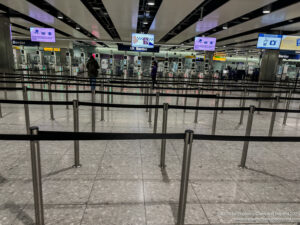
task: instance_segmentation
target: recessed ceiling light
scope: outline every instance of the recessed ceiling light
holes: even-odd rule
[[[76,29],[79,30],[80,30],[80,27],[76,26]]]
[[[226,24],[224,25],[223,25],[222,29],[223,27],[223,31],[224,30],[228,29],[228,25]]]
[[[291,19],[292,20],[287,21],[291,23],[295,21]]]
[[[271,9],[269,8],[264,8],[263,10],[263,14],[267,14],[271,13]]]
[[[62,15],[58,15],[57,18],[59,19],[63,19],[63,16]]]
[[[149,21],[145,20],[144,19],[143,24],[147,25],[149,23],[147,22]]]
[[[155,5],[155,1],[151,0],[150,0],[146,3],[150,6],[154,6]]]

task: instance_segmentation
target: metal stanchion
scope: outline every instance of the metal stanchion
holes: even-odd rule
[[[153,133],[155,134],[157,133],[157,129],[158,115],[158,110],[160,109],[156,108],[155,107],[154,122]],[[159,97],[160,93],[158,92],[156,92],[156,100],[155,104],[158,105],[159,105]]]
[[[164,103],[163,106],[163,119],[162,130],[162,134],[166,134],[167,132],[167,126],[168,110],[168,103]],[[163,170],[166,167],[165,162],[166,145],[166,139],[162,139],[161,146],[161,157],[160,166]]]
[[[196,100],[196,107],[199,107],[200,101],[200,95],[201,89],[199,86],[198,91],[198,95],[199,95]],[[194,124],[195,123],[199,122],[198,121],[198,111],[200,110],[196,109],[195,112]]]
[[[31,141],[30,140],[31,156],[32,178],[33,186],[34,205],[35,211],[35,224],[40,225],[44,225],[44,214],[42,186],[42,178],[41,180],[42,174],[41,167],[40,152],[40,148],[39,141],[35,140]],[[30,130],[30,135],[38,135],[39,131],[38,127],[31,127]]]
[[[25,119],[26,127],[27,134],[31,133],[30,132],[30,123],[29,108],[28,104],[24,104]],[[26,86],[23,86],[23,99],[24,101],[28,101],[27,88]]]
[[[152,93],[153,91],[151,87],[150,89],[149,104],[150,107],[152,104]],[[151,123],[152,119],[152,108],[149,108],[149,115],[148,122]]]
[[[246,92],[247,92],[245,88],[243,97],[242,102],[241,108],[242,106],[242,108],[245,107],[246,101],[245,97],[246,99]],[[240,120],[239,124],[241,125],[243,122],[244,114],[244,110],[241,110]]]
[[[68,80],[67,83],[65,86],[66,93],[65,94],[65,98],[68,103],[69,100],[69,93],[68,92],[69,88],[68,90],[69,85],[68,84]],[[69,109],[69,105],[67,103],[66,108],[67,109]]]
[[[268,136],[272,136],[273,134],[274,125],[276,116],[276,112],[275,111],[273,112],[272,113],[270,125],[269,132]],[[273,110],[276,110],[278,106],[279,98],[279,96],[276,96],[276,99],[274,103]]]
[[[91,114],[92,122],[92,132],[95,132],[95,123],[96,117],[95,106],[92,106],[92,112],[91,110],[92,116]],[[94,89],[91,93],[91,99],[93,105],[95,102],[95,91]]]
[[[0,103],[0,118],[3,118],[1,105]]]
[[[150,90],[150,86],[149,88],[147,84],[146,95],[147,93],[146,100],[146,105],[150,104],[149,103],[149,98]],[[148,106],[146,109],[146,112],[150,111],[149,110]]]
[[[41,101],[43,101],[43,96],[44,98],[43,91],[43,84],[41,82],[40,86],[41,92]]]
[[[76,85],[76,89],[77,93],[76,91],[76,98],[78,102],[79,100],[79,84],[77,80]]]
[[[114,95],[112,94],[111,93],[111,97],[110,101],[111,99],[111,104],[113,104],[113,101],[114,97],[113,99]],[[113,92],[113,87],[111,87],[111,92]]]
[[[109,91],[110,93],[110,89],[111,88],[107,87],[107,104],[111,103],[110,102],[110,96]],[[109,111],[109,106],[107,106],[107,110]]]
[[[193,138],[193,131],[189,130],[185,130],[185,136],[183,154],[182,166],[181,181],[179,204],[177,218],[177,225],[184,225],[186,208],[187,199],[188,191],[188,185],[190,168]]]
[[[216,131],[216,126],[217,120],[218,110],[215,110],[214,113],[212,127],[212,135],[215,135]],[[216,95],[215,103],[215,107],[218,107],[219,103],[219,94]]]
[[[6,74],[4,73],[3,72],[4,77],[4,81],[5,87],[6,89],[7,87],[6,78]],[[7,90],[5,89],[4,92],[4,99],[7,100],[8,99],[7,94]]]
[[[74,128],[74,132],[79,132],[79,102],[77,100],[73,100],[73,116]],[[79,147],[79,140],[74,140],[74,163],[73,167],[76,168],[82,167],[81,166],[80,162]]]
[[[48,82],[49,97],[49,101],[52,102],[52,97],[51,86],[51,82]],[[50,102],[49,108],[50,106],[50,116],[51,120],[54,120],[54,117],[53,106]]]
[[[258,102],[258,108],[261,108],[261,102],[262,104],[261,99],[259,99]],[[260,114],[260,111],[257,111],[257,114]],[[260,96],[258,97],[260,98]]]
[[[104,121],[104,108],[105,107],[101,106],[101,121]],[[104,93],[101,93],[101,104],[104,104]],[[105,84],[101,83],[101,91],[104,92],[104,85]]]
[[[222,108],[221,113],[223,113],[223,109],[225,105],[226,89],[226,86],[224,86],[222,91],[222,95],[223,99],[222,100]]]
[[[176,101],[176,106],[178,106],[179,102],[179,95],[178,97],[179,93],[179,85],[178,83],[176,92],[177,96]]]
[[[188,90],[187,89],[187,85],[186,87],[185,95],[184,102],[184,107],[186,107],[187,103],[187,94]],[[184,109],[184,114],[186,111],[186,109]]]
[[[249,114],[248,115],[248,119],[247,123],[245,136],[248,137],[250,136],[252,127],[254,113],[255,111],[255,106],[251,105],[253,106],[250,106]],[[241,158],[241,162],[240,167],[245,168],[247,156],[249,144],[249,141],[244,141],[242,157]]]
[[[288,100],[287,98],[286,107],[286,111],[284,115],[283,125],[286,125],[287,118],[288,116],[288,112],[287,111],[289,110],[290,100],[291,97],[292,99],[292,90],[290,90],[288,98],[289,98]]]

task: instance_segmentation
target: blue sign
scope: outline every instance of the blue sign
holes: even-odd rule
[[[282,37],[282,35],[263,34],[262,34],[259,34],[257,45],[257,48],[264,49],[279,49],[281,43]]]

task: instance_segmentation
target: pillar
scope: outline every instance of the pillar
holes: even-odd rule
[[[214,52],[210,51],[206,51],[205,54],[205,61],[204,72],[205,78],[210,79],[214,78],[213,77],[213,60]]]

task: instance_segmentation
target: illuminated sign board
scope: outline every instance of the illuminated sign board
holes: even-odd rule
[[[300,36],[289,36],[283,35],[280,47],[280,50],[296,50],[294,51],[300,50]]]
[[[199,50],[206,51],[215,51],[216,42],[216,38],[210,37],[195,37],[194,46],[194,50],[197,51],[201,51]]]
[[[31,37],[31,41],[36,42],[50,42],[52,43],[56,41],[55,38],[55,29],[51,28],[43,28],[31,27],[30,29]]]
[[[146,34],[132,33],[132,42],[131,46],[133,47],[140,48],[154,48],[154,35],[152,34]]]
[[[262,49],[279,49],[281,43],[282,35],[264,34],[259,34],[257,45],[257,48]]]
[[[60,48],[51,48],[48,47],[43,49],[45,51],[51,51],[60,52]]]

